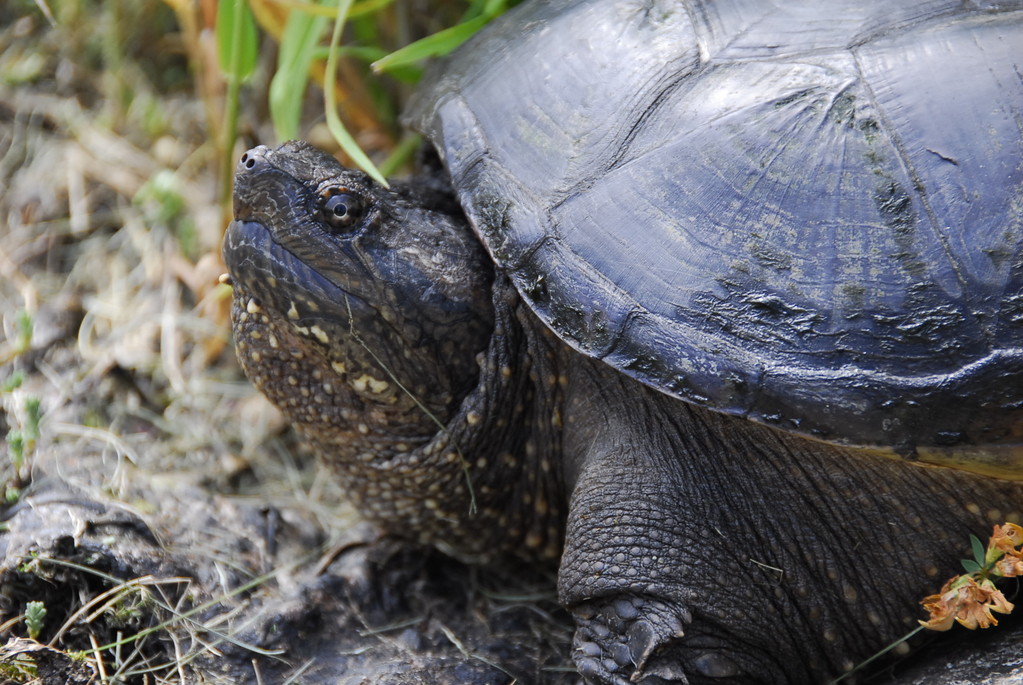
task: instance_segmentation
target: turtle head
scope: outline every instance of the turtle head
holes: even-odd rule
[[[273,150],[260,146],[244,154],[236,172],[233,220],[225,237],[223,253],[234,288],[233,323],[240,363],[256,385],[307,433],[341,432],[343,438],[428,438],[453,412],[478,378],[477,354],[486,348],[494,325],[491,300],[492,265],[450,195],[404,183],[385,189],[360,172],[346,169],[330,156],[303,143],[291,142]]]

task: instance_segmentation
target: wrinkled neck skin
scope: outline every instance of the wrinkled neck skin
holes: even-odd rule
[[[564,512],[552,452],[557,447],[534,390],[529,338],[519,319],[522,307],[510,283],[494,275],[491,262],[454,202],[436,191],[437,184],[397,183],[388,191],[307,146],[292,144],[274,152],[260,147],[246,154],[236,177],[235,218],[226,236],[224,254],[234,286],[233,323],[239,360],[246,374],[346,481],[347,488],[365,516],[389,532],[431,544],[465,560],[486,561],[513,553],[535,559],[555,559],[560,552]],[[358,215],[332,224],[325,201],[341,193]]]

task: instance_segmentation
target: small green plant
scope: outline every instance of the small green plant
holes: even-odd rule
[[[16,340],[15,351],[19,354],[23,353],[30,348],[33,335],[33,320],[31,314],[26,310],[20,310],[16,316]]]
[[[0,393],[9,393],[21,386],[24,381],[24,373],[19,370],[11,374],[3,384],[0,384]]]
[[[20,492],[25,482],[23,478],[26,466],[40,436],[41,404],[39,397],[27,397],[24,402],[23,420],[21,427],[12,427],[7,433],[5,437],[12,473],[10,480],[4,486],[4,499],[9,502],[16,501],[20,498]]]
[[[6,439],[9,456],[13,469],[16,474],[20,472],[25,462],[25,440],[22,431],[16,429],[12,429],[7,432]]]
[[[31,349],[34,325],[32,315],[27,310],[23,309],[17,312],[13,319],[13,330],[6,341],[0,342],[0,366],[8,363]],[[12,390],[15,386],[9,387],[14,377],[13,375],[1,388],[5,391]]]
[[[199,248],[197,231],[186,210],[186,203],[181,191],[179,181],[174,172],[164,169],[157,172],[137,191],[132,200],[134,205],[142,209],[146,223],[151,226],[156,225],[166,226],[176,237],[182,253],[194,260],[198,257]]]
[[[47,613],[44,603],[40,601],[31,601],[26,604],[25,615],[25,623],[30,638],[34,640],[38,640],[44,626]]]
[[[9,501],[12,496],[16,499],[19,495],[19,491],[24,482],[21,477],[39,439],[39,422],[42,416],[40,400],[36,397],[29,397],[24,400],[24,420],[19,427],[13,427],[7,431],[7,453],[13,473],[10,483],[6,484],[4,496]]]
[[[27,397],[24,404],[25,412],[25,421],[24,430],[26,441],[29,451],[33,450],[37,440],[40,436],[41,402],[40,397]]]

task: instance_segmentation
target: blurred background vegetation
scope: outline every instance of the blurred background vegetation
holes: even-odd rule
[[[221,359],[227,344],[227,287],[218,285],[220,241],[230,213],[231,176],[238,156],[250,146],[301,137],[367,169],[379,165],[385,174],[407,172],[419,139],[402,129],[398,116],[427,59],[451,50],[505,8],[505,0],[333,0],[321,3],[293,0],[7,0],[0,5],[0,306],[0,381],[32,369],[41,339],[77,334],[79,353],[102,350],[101,368],[122,355],[126,372],[151,371],[182,393],[189,387],[179,367],[196,374]],[[95,317],[130,342],[83,347],[82,321],[91,334]],[[166,315],[167,297],[180,287],[178,309],[196,318]],[[130,300],[155,285],[162,278],[157,304]],[[141,311],[163,311],[145,340]],[[110,292],[109,307],[95,312],[96,293]],[[181,325],[168,334],[169,321]]]

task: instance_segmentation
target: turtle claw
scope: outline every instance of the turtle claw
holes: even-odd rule
[[[574,643],[575,662],[579,673],[589,682],[604,685],[631,685],[638,683],[645,685],[687,684],[688,680],[680,668],[650,660],[661,647],[683,636],[683,624],[689,621],[689,613],[683,609],[635,596],[622,596],[612,601],[584,603],[574,610],[577,626]]]

